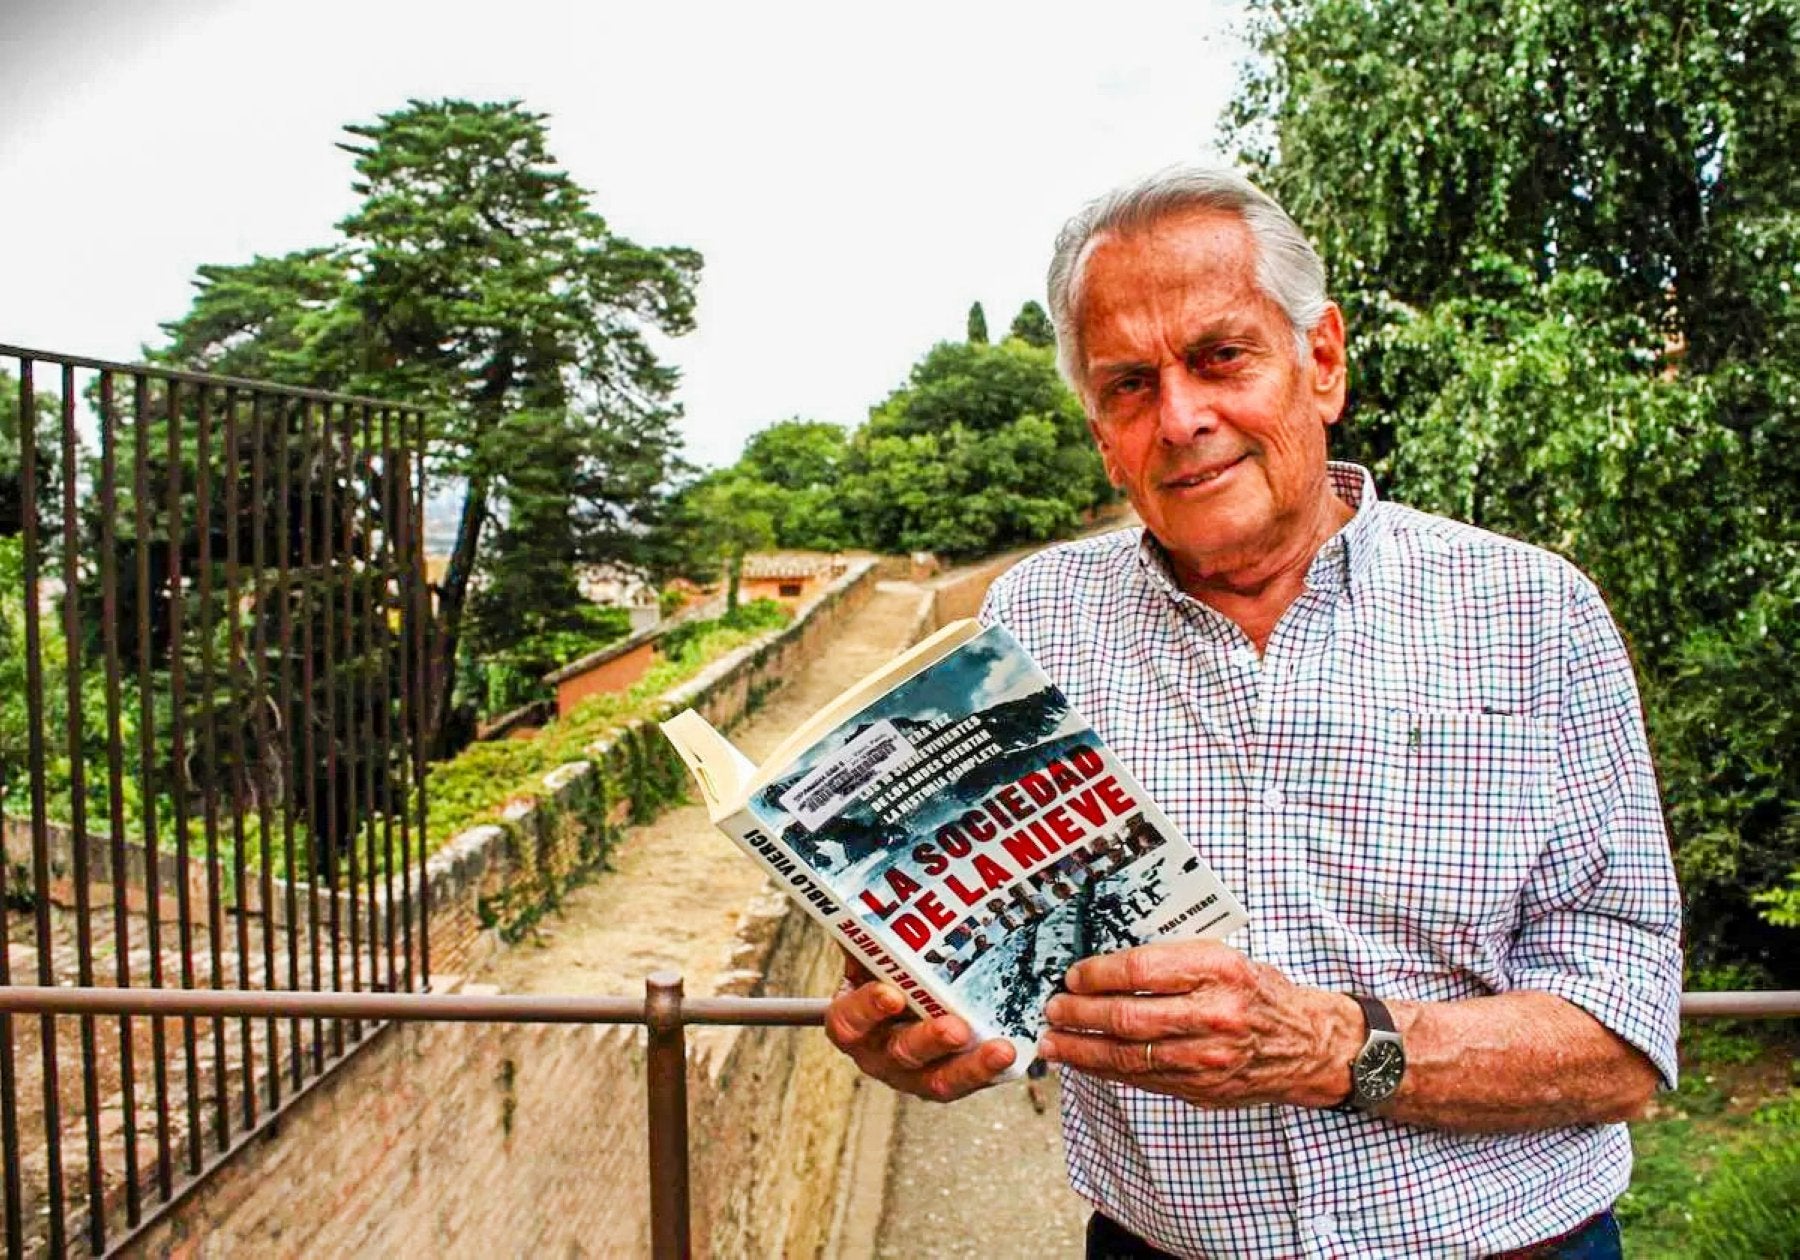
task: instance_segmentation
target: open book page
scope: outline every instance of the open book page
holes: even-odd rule
[[[711,821],[717,824],[742,809],[756,771],[756,765],[695,710],[685,710],[662,722],[660,726],[700,787]]]

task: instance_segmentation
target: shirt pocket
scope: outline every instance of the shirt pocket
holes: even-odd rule
[[[1314,829],[1309,851],[1317,890],[1348,923],[1397,945],[1418,945],[1422,937],[1442,947],[1479,937],[1494,941],[1515,927],[1520,894],[1548,839],[1555,730],[1548,722],[1489,712],[1380,710],[1325,718],[1313,751]]]

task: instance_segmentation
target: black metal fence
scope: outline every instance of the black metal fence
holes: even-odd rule
[[[422,739],[430,613],[422,556],[424,412],[389,402],[1,346],[0,481],[0,833],[0,985],[313,991],[422,991],[430,976]],[[0,1119],[8,1254],[63,1253],[77,1239],[98,1254],[156,1214],[379,1027],[364,1018],[136,1016],[20,1019],[0,1012]]]

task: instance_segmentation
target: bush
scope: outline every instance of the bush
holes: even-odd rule
[[[1713,1176],[1693,1198],[1690,1209],[1692,1255],[1703,1260],[1764,1260],[1769,1257],[1800,1256],[1800,1091],[1767,1106],[1757,1113],[1755,1131],[1724,1154]]]

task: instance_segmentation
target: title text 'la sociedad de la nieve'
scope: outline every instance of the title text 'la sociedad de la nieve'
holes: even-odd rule
[[[1078,744],[1067,755],[996,789],[956,819],[938,828],[933,840],[916,844],[910,854],[913,864],[933,882],[928,887],[896,864],[883,872],[889,898],[870,888],[859,894],[864,906],[888,924],[910,948],[923,948],[937,934],[956,926],[960,912],[952,907],[976,908],[995,891],[1025,876],[1067,846],[1078,844],[1108,823],[1140,808],[1093,749]]]

